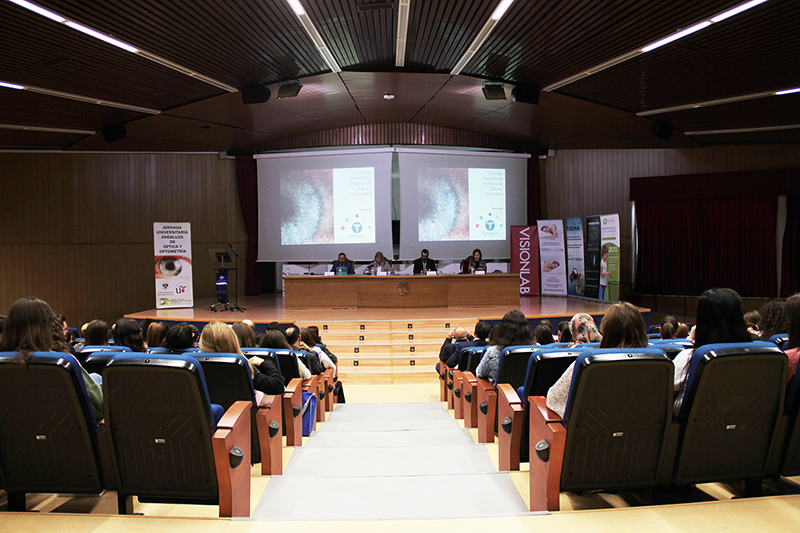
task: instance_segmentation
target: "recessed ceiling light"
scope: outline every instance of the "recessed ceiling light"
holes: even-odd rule
[[[383,98],[386,100],[391,100],[395,98],[395,95],[390,93],[387,93],[383,95]]]

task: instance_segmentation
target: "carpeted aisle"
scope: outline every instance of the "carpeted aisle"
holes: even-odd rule
[[[305,446],[296,448],[284,475],[273,477],[253,515],[253,519],[298,520],[377,520],[491,517],[530,514],[508,475],[496,471],[484,447],[473,442],[468,431],[460,427],[438,403],[341,404],[308,440]]]

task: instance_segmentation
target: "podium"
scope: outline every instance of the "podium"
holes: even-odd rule
[[[238,255],[229,245],[230,251],[234,253],[237,258],[236,267],[231,268],[230,265],[232,261],[228,251],[216,251],[210,250],[219,266],[213,270],[216,272],[215,281],[217,303],[210,306],[210,309],[215,312],[219,310],[238,311],[243,312],[244,309],[238,306],[238,275],[236,278],[237,282],[236,291],[236,303],[230,304],[228,297],[228,281],[230,272],[234,272],[235,277],[238,270]]]

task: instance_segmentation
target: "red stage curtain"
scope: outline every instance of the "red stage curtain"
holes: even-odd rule
[[[258,254],[258,211],[257,170],[256,163],[251,155],[236,156],[236,170],[239,200],[246,232],[248,236],[247,250],[245,258],[245,295],[259,295],[262,291],[261,278],[258,274],[256,261]]]
[[[636,291],[645,294],[699,294],[710,287],[730,287],[744,296],[771,297],[777,294],[776,254],[777,201],[775,197],[765,196],[752,198],[715,198],[655,201],[641,201],[636,203],[639,249],[637,264]]]
[[[781,293],[781,297],[788,297],[795,293],[800,292],[800,195],[791,195],[787,197],[785,234],[783,239],[782,258]]]

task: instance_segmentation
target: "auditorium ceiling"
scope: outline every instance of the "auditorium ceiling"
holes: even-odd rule
[[[505,0],[137,0],[102,2],[95,0],[38,0],[24,8],[25,0],[0,0],[0,93],[0,150],[222,152],[233,154],[317,146],[405,144],[482,146],[543,153],[550,149],[598,148],[603,149],[678,148],[749,144],[794,144],[800,142],[800,93],[775,94],[800,87],[800,1],[768,0],[727,18],[721,14],[746,2],[725,0],[514,0],[501,17],[497,9]],[[699,23],[701,29],[648,52],[647,46]],[[85,33],[120,40],[116,45]]]

